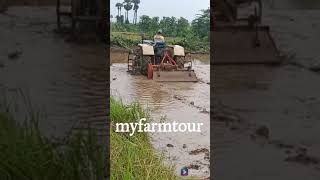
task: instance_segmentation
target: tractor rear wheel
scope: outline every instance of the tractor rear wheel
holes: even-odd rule
[[[152,64],[152,56],[142,56],[140,63],[141,61],[141,74],[146,75],[148,74],[148,66],[151,62]]]
[[[181,56],[177,56],[176,55],[175,60],[179,68],[182,68],[180,69],[184,68],[185,60],[185,58]]]

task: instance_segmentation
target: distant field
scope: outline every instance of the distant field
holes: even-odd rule
[[[136,41],[141,40],[141,34],[137,33],[127,32],[111,32],[111,38],[116,36],[119,37],[132,40]],[[166,41],[170,42],[174,41],[178,41],[182,40],[182,38],[176,37],[165,37]],[[148,39],[152,40],[154,38],[152,37],[146,37],[146,39]]]

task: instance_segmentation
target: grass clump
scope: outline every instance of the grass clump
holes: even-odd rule
[[[100,180],[105,179],[105,163],[103,147],[98,142],[97,138],[92,131],[85,133],[78,133],[64,140],[54,140],[42,136],[39,130],[37,120],[33,119],[22,124],[17,123],[13,117],[8,113],[0,113],[0,179],[3,180]]]
[[[114,128],[112,128],[110,133],[111,149],[111,179],[116,180],[120,179],[127,180],[135,179],[152,180],[156,179],[159,180],[172,180],[177,179],[177,176],[175,175],[173,167],[168,167],[163,164],[163,159],[156,154],[150,142],[150,139],[146,133],[140,133],[136,132],[131,138],[127,133],[118,133],[114,132]],[[133,103],[129,105],[125,105],[120,101],[110,98],[110,117],[112,126],[119,122],[137,122],[141,118],[148,118],[148,113],[137,103]]]

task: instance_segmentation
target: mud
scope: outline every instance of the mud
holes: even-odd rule
[[[126,103],[137,101],[143,104],[150,111],[153,122],[189,122],[204,123],[201,133],[156,133],[150,134],[152,138],[152,142],[154,146],[159,153],[163,153],[166,159],[166,163],[176,165],[176,171],[178,175],[182,167],[186,166],[190,166],[190,176],[202,177],[210,177],[209,168],[210,130],[210,114],[208,113],[210,106],[210,100],[208,97],[210,94],[210,74],[209,58],[204,61],[194,60],[194,69],[198,77],[201,81],[197,83],[188,82],[162,83],[156,82],[149,80],[144,76],[131,75],[127,72],[127,64],[121,63],[113,63],[110,68],[111,70],[111,94],[122,99]],[[197,153],[189,153],[198,151],[202,151]],[[110,54],[117,54],[117,52],[113,52]]]
[[[314,49],[319,41],[316,23],[320,14],[318,10],[290,10],[266,9],[263,24],[270,25],[271,33],[274,38],[279,49],[288,59],[283,65],[277,66],[258,65],[234,66],[214,66],[213,70],[214,86],[213,105],[213,130],[214,159],[215,174],[212,176],[218,179],[253,179],[320,179],[319,162],[320,142],[317,135],[319,124],[320,115],[318,111],[320,107],[320,98],[319,94],[320,86],[315,82],[320,82],[320,77],[318,73],[311,72],[309,68],[319,60],[317,53]],[[229,172],[231,168],[233,173]]]
[[[110,50],[110,56],[111,64],[114,63],[127,63],[128,57],[128,53],[129,55],[130,50],[118,47],[111,47]]]
[[[214,162],[217,163],[217,177],[222,176],[228,177],[231,179],[236,178],[223,169],[231,166],[225,162],[232,163],[228,160],[233,158],[234,168],[238,176],[245,176],[249,179],[258,179],[263,177],[263,174],[267,174],[271,177],[282,177],[283,179],[294,178],[310,177],[309,172],[314,177],[320,177],[320,171],[315,171],[316,160],[319,155],[319,139],[315,138],[318,127],[320,100],[318,93],[320,86],[313,83],[320,81],[320,76],[307,70],[290,65],[285,65],[280,67],[258,66],[247,67],[239,66],[238,68],[234,67],[234,73],[232,71],[230,67],[214,67],[214,73],[215,81],[217,81],[217,87],[213,96],[215,102],[214,106],[213,137],[214,135],[215,153]],[[309,154],[294,153],[287,156],[288,152],[293,152],[304,147]],[[301,165],[312,165],[305,168],[291,164],[293,162],[297,162]],[[242,161],[246,161],[246,167],[241,167]],[[254,75],[248,76],[251,72],[255,72]],[[252,168],[254,168],[257,174],[253,173]],[[276,166],[269,166],[273,164]]]
[[[278,1],[274,0],[269,0],[271,7],[278,9],[319,9],[320,7],[320,2],[316,0],[306,0],[302,1],[298,0],[282,0]]]
[[[308,6],[303,6],[295,4],[287,4],[283,1],[275,1],[278,7],[273,8],[265,4],[263,24],[270,26],[271,33],[281,54],[288,58],[281,66],[254,65],[236,66],[213,66],[213,79],[214,93],[211,97],[214,103],[211,104],[213,121],[211,130],[214,147],[213,167],[215,167],[213,177],[217,179],[320,179],[319,162],[320,142],[317,134],[319,127],[319,119],[320,97],[318,93],[320,89],[319,83],[320,77],[318,73],[311,72],[309,69],[316,71],[319,63],[319,56],[316,48],[320,39],[318,35],[319,28],[318,24],[320,12],[314,5],[313,10],[307,10]],[[302,5],[305,1],[299,1]],[[288,9],[283,9],[284,5]]]
[[[303,67],[311,69],[318,69],[320,62],[320,60],[317,48],[320,40],[320,36],[317,34],[320,30],[320,9],[320,2],[316,0],[299,1],[295,0],[283,0],[281,1],[275,1],[275,6],[274,8],[267,3],[264,4],[264,11],[263,24],[269,25],[271,28],[271,33],[274,38],[275,42],[282,53],[290,57],[289,63]]]
[[[63,137],[77,129],[85,129],[89,126],[98,129],[100,135],[104,137],[106,133],[106,117],[107,99],[105,91],[108,86],[105,84],[107,80],[105,51],[106,47],[102,44],[92,43],[79,44],[65,41],[67,37],[56,33],[56,14],[55,7],[10,7],[6,13],[0,15],[0,62],[3,66],[0,69],[0,83],[1,89],[0,104],[9,104],[18,120],[23,121],[30,111],[39,112],[39,124],[42,132],[48,136]]]

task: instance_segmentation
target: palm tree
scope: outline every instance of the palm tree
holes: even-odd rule
[[[132,9],[133,5],[132,6],[131,0],[124,0],[124,4],[123,2],[124,6],[123,6],[126,11],[127,11],[125,15],[126,15],[125,20],[126,18],[125,23],[128,24],[129,23],[128,14],[128,12]]]
[[[121,8],[123,6],[122,3],[116,3],[116,5],[115,5],[117,8],[118,12],[118,16],[120,16]]]
[[[134,18],[133,21],[135,25],[137,22],[137,12],[139,8],[140,0],[132,0],[132,1],[134,4],[133,11],[134,9]]]
[[[122,3],[118,3],[120,4],[120,16],[122,16],[122,10],[123,4]]]
[[[122,22],[122,15],[121,10],[123,6],[123,4],[121,3],[116,3],[116,5],[114,6],[116,6],[118,11],[118,15],[116,16],[117,20],[117,22],[123,23]]]

